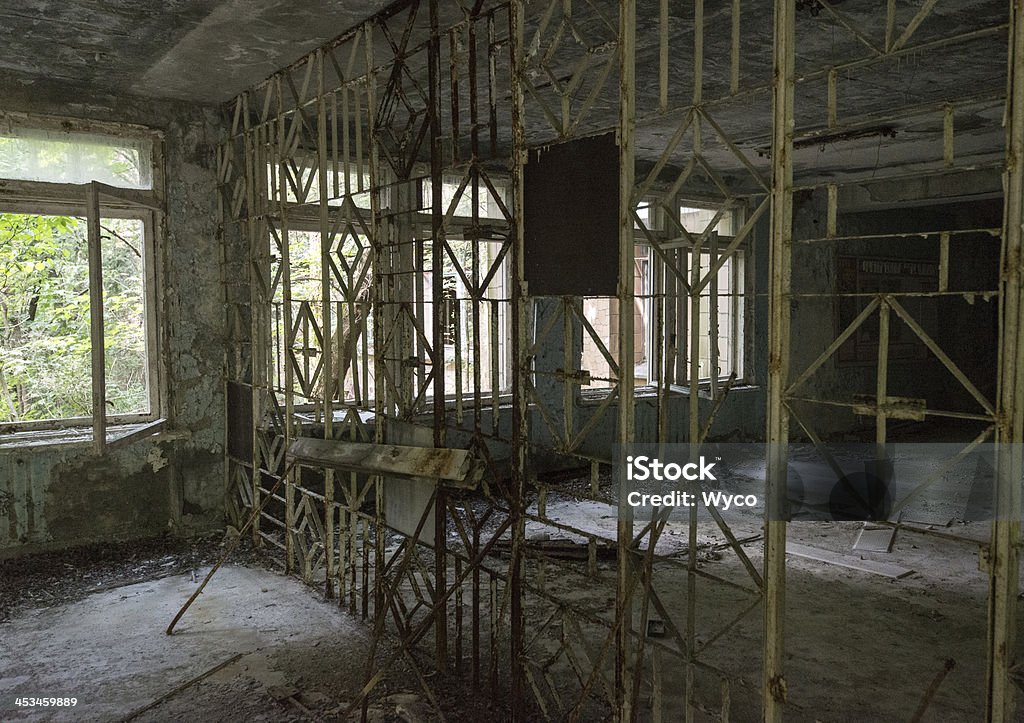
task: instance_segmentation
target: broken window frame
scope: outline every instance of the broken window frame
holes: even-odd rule
[[[752,297],[752,277],[748,264],[753,240],[749,237],[742,242],[728,261],[734,292],[727,297],[730,305],[730,360],[728,372],[718,374],[714,379],[709,375],[700,377],[694,385],[688,377],[690,298],[681,288],[676,296],[676,315],[685,320],[685,337],[679,345],[682,374],[668,385],[670,392],[685,394],[693,387],[706,388],[727,381],[734,370],[739,383],[750,383],[747,367],[749,332],[752,327],[752,305],[746,303],[746,299]],[[659,345],[652,325],[655,281],[656,275],[666,273],[666,263],[654,250],[638,223],[634,223],[636,259],[646,258],[645,281],[652,294],[640,293],[639,286],[635,295],[636,303],[643,306],[646,323],[636,322],[637,328],[643,327],[644,343],[648,353],[645,382],[634,386],[634,396],[645,396],[662,383],[657,369],[651,370],[650,352]],[[664,215],[667,209],[653,197],[643,197],[637,207],[647,210],[646,224],[649,232],[657,236],[664,236],[668,227]],[[685,208],[716,210],[722,207],[722,200],[680,196],[673,198],[671,206],[678,215]],[[746,207],[741,201],[726,211],[731,217],[732,231],[742,227],[745,217]],[[598,399],[610,386],[584,388],[585,399]],[[719,248],[726,248],[732,241],[734,236],[716,233]],[[691,252],[687,249],[687,259],[684,270],[689,280]],[[710,284],[699,294],[703,298],[710,298]],[[703,258],[710,254],[706,243],[699,254]],[[666,328],[662,332],[667,335],[673,332]],[[635,309],[635,315],[641,316],[640,309]],[[587,333],[582,331],[584,343]]]
[[[150,141],[152,189],[120,188],[97,182],[83,184],[6,179],[0,179],[0,213],[70,216],[84,218],[88,231],[90,291],[90,352],[92,360],[90,378],[94,408],[90,416],[11,422],[0,427],[0,435],[72,429],[91,429],[94,449],[101,454],[112,441],[123,441],[118,434],[109,440],[108,427],[149,423],[162,427],[167,406],[165,383],[166,371],[162,353],[158,281],[160,274],[162,247],[162,133],[135,125],[0,112],[0,122],[8,127],[98,135],[115,142],[119,139]],[[149,412],[107,415],[106,404],[101,242],[100,223],[102,218],[138,219],[143,224],[143,239],[145,326]],[[130,429],[125,434],[134,439],[138,430]]]

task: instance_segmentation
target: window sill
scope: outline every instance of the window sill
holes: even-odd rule
[[[54,429],[18,431],[0,435],[0,454],[28,450],[41,450],[53,448],[67,449],[90,448],[93,443],[91,426]],[[112,448],[141,439],[155,439],[161,441],[186,438],[190,435],[184,431],[168,431],[165,427],[166,421],[161,419],[155,421],[110,425],[107,429],[107,445]]]
[[[598,406],[606,400],[610,391],[609,389],[596,389],[582,392],[579,401],[579,406],[585,407]],[[654,386],[645,385],[634,388],[634,400],[653,399],[658,398],[659,388]],[[730,389],[729,394],[746,393],[758,391],[762,388],[753,384],[744,383],[735,385]],[[668,393],[668,397],[690,397],[692,387],[672,385]],[[702,381],[697,388],[698,396],[710,400],[710,384]],[[724,387],[724,382],[721,382],[720,389]]]

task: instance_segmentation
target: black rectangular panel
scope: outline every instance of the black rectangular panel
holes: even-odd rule
[[[252,388],[248,385],[233,381],[227,381],[227,418],[228,432],[227,436],[228,454],[236,460],[248,462],[252,460],[253,453],[252,442],[253,424],[252,419]]]
[[[524,272],[528,293],[533,296],[616,296],[619,276],[618,222],[619,198],[619,153],[614,132],[530,150],[524,173]]]

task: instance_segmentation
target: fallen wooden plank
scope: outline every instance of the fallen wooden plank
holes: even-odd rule
[[[525,549],[539,553],[545,557],[561,559],[578,560],[587,560],[589,556],[589,547],[586,541],[582,543],[561,539],[553,540],[524,540],[523,545]],[[600,543],[594,546],[596,559],[603,560],[614,560],[617,556],[617,548],[614,544]],[[498,539],[492,548],[500,554],[506,554],[511,552],[512,544],[510,540]]]
[[[873,552],[891,553],[897,527],[880,526],[864,523],[853,546],[854,550]]]
[[[377,444],[307,438],[299,438],[288,449],[288,457],[299,464],[324,467],[371,474],[440,480],[450,486],[475,488],[479,479],[479,472],[469,451],[460,449],[417,447],[388,444]]]
[[[787,543],[786,552],[791,555],[878,575],[892,579],[900,579],[914,573],[914,570],[906,568],[890,563],[862,559],[858,557],[836,553],[831,551],[793,543]]]

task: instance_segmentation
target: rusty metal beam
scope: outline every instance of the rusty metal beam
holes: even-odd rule
[[[769,243],[769,349],[767,403],[767,435],[768,448],[765,517],[764,571],[765,591],[762,692],[763,718],[770,723],[781,721],[787,696],[786,680],[783,668],[784,640],[786,522],[784,518],[786,486],[786,461],[785,446],[788,441],[788,413],[784,403],[789,371],[790,335],[790,291],[791,273],[794,98],[795,4],[786,0],[776,0],[774,16],[774,62],[771,215]]]
[[[620,174],[619,185],[619,263],[618,306],[619,310],[618,359],[619,368],[617,444],[625,445],[633,442],[635,431],[634,366],[634,284],[635,240],[633,224],[633,197],[635,178],[634,160],[635,152],[634,140],[636,123],[635,53],[636,41],[636,0],[621,0],[619,4],[618,52],[619,66],[619,116],[618,121]],[[632,619],[631,591],[633,586],[633,531],[632,508],[623,505],[619,511],[617,526],[618,554],[616,618],[617,624],[615,679],[619,719],[627,722],[633,719],[635,701],[631,700],[632,676],[642,674],[639,669],[631,669],[629,650]]]
[[[987,681],[987,720],[998,722],[1016,720],[1015,684],[1010,675],[1016,660],[1017,599],[1019,592],[1019,551],[1021,539],[1021,501],[1022,443],[1024,439],[1024,342],[1020,327],[1024,304],[1024,160],[1024,1],[1012,0],[1009,4],[1011,21],[1008,39],[1008,79],[1006,113],[1006,162],[1001,287],[1001,335],[999,351],[999,384],[995,505],[990,550],[989,577]]]

